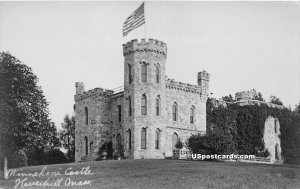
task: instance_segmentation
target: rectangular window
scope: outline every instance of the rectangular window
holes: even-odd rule
[[[132,69],[130,64],[128,65],[129,79],[129,84],[131,84],[133,79],[132,78]]]
[[[156,68],[156,83],[159,83],[160,79],[160,73],[158,65]]]
[[[160,107],[159,109],[160,102],[158,98],[156,100],[156,115],[159,116],[160,114]]]
[[[141,99],[141,115],[147,115],[147,101],[145,100],[147,100],[145,95],[143,95]]]
[[[147,66],[144,62],[141,67],[141,81],[143,82],[147,82]]]
[[[172,111],[173,121],[177,121],[177,106],[175,105],[172,106]]]
[[[194,123],[194,109],[193,106],[190,110],[190,123]]]
[[[122,119],[121,115],[122,117],[121,106],[122,105],[118,105],[118,120],[120,123]]]
[[[129,96],[128,101],[128,113],[130,117],[132,114],[132,103],[131,96]]]
[[[144,127],[141,132],[141,147],[142,149],[146,149],[146,130]]]
[[[155,145],[155,149],[160,149],[160,131],[156,131]]]
[[[128,149],[131,150],[131,131],[129,128],[128,133]]]
[[[190,123],[193,123],[193,116],[190,116]]]

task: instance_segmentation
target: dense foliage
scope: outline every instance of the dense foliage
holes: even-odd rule
[[[274,103],[272,104],[282,105],[283,105],[283,104],[279,98],[275,96],[271,95],[270,98],[269,102]]]
[[[46,154],[46,157],[45,164],[54,164],[65,163],[69,162],[69,161],[63,152],[58,149],[51,149],[53,150],[49,150]]]
[[[187,147],[192,150],[193,153],[198,154],[226,154],[231,154],[236,152],[235,144],[230,135],[225,135],[225,134],[221,132],[217,133],[213,132],[214,133],[209,133],[205,135],[199,135],[201,134],[196,135],[192,135],[187,141]]]
[[[31,150],[35,149],[43,151],[47,151],[60,145],[55,125],[49,118],[48,104],[41,88],[38,84],[38,77],[33,73],[31,68],[22,63],[16,58],[8,53],[0,52],[0,123],[1,127],[0,132],[0,148],[1,160],[3,156],[7,156],[21,149]]]
[[[67,157],[66,156],[63,152],[58,149],[53,149],[46,151],[45,151],[41,149],[29,149],[31,150],[26,150],[25,153],[27,154],[28,160],[28,165],[30,166],[39,165],[43,165],[61,163],[67,163],[68,161]]]
[[[208,99],[207,106],[207,134],[202,136],[198,135],[195,135],[188,139],[187,143],[187,147],[195,153],[212,153],[214,152],[220,154],[228,153],[247,154],[251,154],[267,157],[270,152],[266,151],[263,139],[264,133],[264,127],[266,119],[270,116],[278,118],[280,123],[281,141],[282,154],[286,163],[293,163],[296,161],[298,154],[295,149],[299,148],[299,141],[298,137],[300,130],[300,114],[295,111],[292,111],[286,108],[274,108],[264,104],[257,105],[239,106],[231,104],[227,104],[227,106],[213,104],[211,99]]]
[[[8,156],[8,168],[15,168],[19,167],[28,166],[27,161],[27,156],[23,150],[20,150],[16,151]]]
[[[180,139],[179,137],[179,139],[175,145],[176,148],[178,149],[182,149],[183,148],[183,144]]]
[[[65,115],[64,120],[62,124],[62,130],[59,135],[60,135],[60,139],[63,146],[63,147],[67,149],[67,157],[70,163],[75,161],[75,118],[68,115]]]

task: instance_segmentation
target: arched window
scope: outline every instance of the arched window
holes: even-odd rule
[[[145,94],[143,94],[141,100],[141,115],[147,115],[147,98]]]
[[[85,124],[88,125],[88,109],[89,108],[85,107]]]
[[[131,129],[128,129],[128,149],[131,150]]]
[[[85,154],[88,155],[88,140],[87,136],[84,137],[85,143]]]
[[[160,98],[159,94],[156,98],[155,108],[156,110],[156,115],[159,116],[160,114]]]
[[[121,150],[121,135],[119,134],[118,133],[116,137],[117,145],[117,151],[120,152]]]
[[[158,63],[156,66],[156,76],[155,74],[156,78],[155,76],[156,83],[160,83],[160,68]]]
[[[130,117],[132,114],[132,100],[130,95],[128,98],[128,113]]]
[[[141,135],[141,149],[146,149],[146,128],[142,128]]]
[[[172,136],[172,148],[175,149],[176,149],[175,145],[177,144],[178,140],[178,135],[175,131]]]
[[[178,109],[177,104],[175,101],[174,104],[172,106],[172,117],[173,121],[177,121],[178,113]]]
[[[155,132],[155,149],[160,149],[161,134],[161,132],[158,128]]]
[[[143,82],[147,82],[147,67],[146,63],[143,62],[141,65],[141,81]]]
[[[133,80],[132,73],[132,68],[130,64],[128,64],[128,75],[129,79],[128,77],[129,84],[131,84]]]
[[[195,109],[193,105],[190,109],[190,123],[194,123],[194,117]]]

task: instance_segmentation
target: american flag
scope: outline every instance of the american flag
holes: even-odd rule
[[[139,8],[132,13],[126,20],[124,23],[123,28],[123,37],[125,36],[131,31],[137,28],[145,23],[144,8],[144,3],[142,3]]]

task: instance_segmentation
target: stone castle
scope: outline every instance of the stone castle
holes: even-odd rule
[[[123,45],[124,65],[124,86],[123,90],[117,92],[100,88],[96,88],[85,92],[84,82],[76,82],[75,109],[75,161],[93,160],[97,158],[99,149],[105,142],[111,141],[115,153],[123,149],[125,158],[141,159],[148,158],[160,159],[172,156],[175,148],[175,144],[180,140],[184,142],[191,134],[202,133],[206,133],[206,104],[209,93],[209,85],[210,75],[205,71],[199,72],[197,76],[197,85],[192,85],[168,79],[165,74],[167,53],[167,46],[164,42],[152,39],[142,41],[134,40]]]
[[[139,43],[136,39],[123,45],[124,65],[124,87],[117,91],[109,90],[105,90],[101,88],[85,91],[85,87],[83,82],[76,82],[75,109],[75,162],[97,160],[99,149],[104,144],[111,141],[114,153],[122,151],[126,158],[141,159],[160,159],[172,156],[176,144],[180,139],[183,143],[187,138],[193,134],[201,133],[202,134],[206,133],[206,104],[209,93],[209,85],[210,75],[205,71],[199,72],[197,76],[197,81],[198,85],[193,85],[174,81],[165,76],[167,52],[167,46],[164,42],[151,39],[147,42],[142,39]],[[269,116],[265,122],[264,137],[265,146],[270,152],[271,163],[284,163],[281,156],[280,131],[279,119]],[[261,104],[263,103],[276,108],[282,108],[282,106],[255,100],[251,91],[242,91],[235,94],[236,101],[232,103],[238,106]],[[226,106],[228,102],[214,100],[215,103]]]

